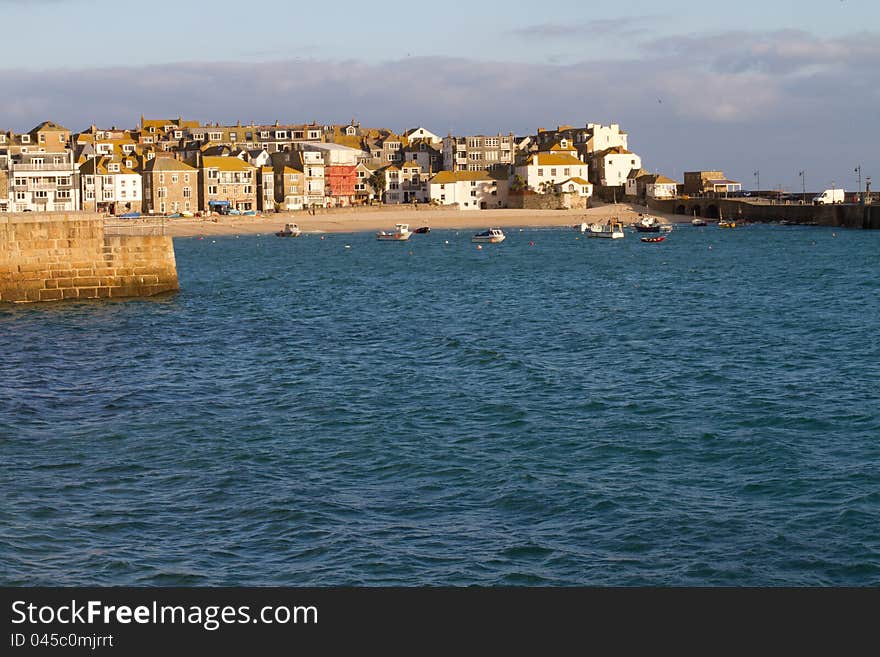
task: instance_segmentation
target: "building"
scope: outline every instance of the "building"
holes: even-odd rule
[[[144,167],[142,175],[144,211],[151,214],[160,213],[194,212],[199,209],[197,189],[199,170],[173,157],[158,157],[148,161]]]
[[[497,173],[508,172],[515,161],[516,151],[516,142],[513,132],[505,135],[499,133],[495,135],[475,135],[463,137],[454,137],[450,135],[443,139],[443,169],[451,171],[491,171]]]
[[[588,184],[588,195],[592,195],[592,186],[587,181],[589,168],[587,164],[574,155],[575,151],[571,143],[567,139],[563,139],[558,143],[552,144],[546,150],[529,154],[515,167],[515,175],[519,177],[528,189],[540,193],[546,193],[554,190],[558,184],[574,179],[578,179],[587,184],[572,183],[580,196]]]
[[[723,171],[717,170],[701,170],[701,171],[684,172],[684,193],[688,195],[721,194],[741,191],[742,186],[739,182],[727,179],[724,175]]]
[[[410,142],[417,140],[424,140],[435,145],[439,145],[443,141],[441,137],[421,127],[410,129],[404,133],[404,137]]]
[[[10,211],[10,206],[9,168],[9,157],[8,152],[0,146],[0,213]],[[5,133],[0,133],[0,137],[5,137]]]
[[[625,186],[625,194],[638,200],[644,200],[646,192],[645,188],[647,181],[653,174],[640,167],[631,170],[626,179]]]
[[[645,193],[648,198],[659,199],[669,199],[677,197],[678,184],[675,180],[660,174],[651,177],[652,179],[647,182]]]
[[[115,214],[142,211],[142,175],[131,166],[135,164],[131,158],[124,159],[110,155],[101,155],[91,157],[79,166],[81,186],[82,210]]]
[[[411,161],[404,163],[399,167],[393,165],[385,168],[384,172],[386,184],[386,190],[384,198],[386,204],[417,203],[427,203],[430,199],[428,187],[429,174],[423,171],[418,163]]]
[[[357,167],[359,163],[369,159],[369,154],[362,150],[335,143],[315,143],[299,142],[292,145],[296,150],[304,152],[311,152],[319,155],[324,165],[325,204],[341,207],[352,205],[356,201]]]
[[[252,211],[257,209],[257,191],[256,168],[236,157],[210,157],[203,157],[199,171],[199,208],[203,211],[234,209],[241,211]]]
[[[443,170],[443,158],[442,145],[438,145],[429,139],[423,139],[419,138],[410,140],[407,146],[404,147],[402,153],[404,161],[417,163],[423,172],[428,172],[433,173]]]
[[[497,178],[487,171],[442,171],[432,177],[428,183],[428,193],[431,203],[446,205],[457,204],[460,210],[475,210],[505,207],[509,186],[507,178]]]
[[[289,166],[285,166],[275,172],[274,178],[276,199],[283,210],[302,210],[305,206],[304,186],[303,188],[304,175],[302,171]]]
[[[594,165],[592,181],[596,184],[605,187],[625,187],[628,175],[632,170],[641,168],[641,158],[634,153],[620,146],[616,146],[593,154],[593,161]]]
[[[9,194],[8,210],[15,212],[72,211],[80,209],[80,195],[78,174],[73,155],[73,151],[67,148],[57,148],[53,151],[34,150],[27,146],[28,151],[20,151],[16,154],[7,153],[6,159],[7,163]],[[46,142],[45,146],[52,145]]]

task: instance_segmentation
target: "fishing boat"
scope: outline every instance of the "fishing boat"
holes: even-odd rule
[[[604,224],[594,224],[590,225],[588,233],[590,238],[600,238],[619,239],[625,237],[623,226],[619,221],[613,221],[609,220]]]
[[[409,224],[396,224],[394,231],[387,232],[385,231],[381,231],[376,234],[377,241],[405,241],[409,239],[413,233],[409,229]]]
[[[718,228],[736,228],[736,221],[725,221],[723,217],[723,213],[720,213],[720,216],[718,224]]]
[[[275,233],[276,237],[299,237],[301,234],[301,230],[296,223],[289,223],[285,225],[284,229]]]
[[[426,226],[424,226],[414,230],[413,233],[418,234],[426,234],[430,232],[430,227]]]
[[[669,233],[673,231],[673,226],[670,224],[664,224],[660,226],[660,231],[665,233]]]
[[[486,231],[476,234],[472,237],[471,241],[477,243],[501,243],[506,237],[500,228],[491,228]]]
[[[641,237],[640,240],[641,242],[652,243],[656,243],[663,242],[667,237],[660,235],[662,236],[645,237]]]
[[[638,232],[649,232],[651,233],[660,232],[661,226],[661,222],[657,217],[650,215],[640,215],[641,219],[633,225]]]

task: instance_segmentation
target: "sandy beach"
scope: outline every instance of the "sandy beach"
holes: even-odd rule
[[[585,210],[534,210],[508,209],[473,211],[444,210],[395,206],[318,210],[314,216],[307,212],[281,213],[253,216],[222,216],[168,219],[166,233],[175,237],[266,233],[281,230],[286,223],[295,223],[305,232],[349,233],[375,231],[392,229],[396,223],[408,223],[412,229],[428,225],[431,229],[485,229],[489,227],[513,228],[570,226],[584,222],[593,223],[615,218],[626,224],[637,222],[640,213],[647,212],[644,206],[620,203],[599,205]],[[682,217],[649,212],[670,224]]]

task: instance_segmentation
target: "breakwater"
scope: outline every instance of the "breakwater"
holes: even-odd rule
[[[141,226],[140,231],[147,234],[113,234],[129,232],[124,228],[105,227],[104,219],[98,214],[72,213],[33,213],[11,214],[0,217],[0,302],[32,302],[77,299],[140,297],[150,296],[179,289],[172,239],[162,233],[161,227]]]
[[[874,229],[880,229],[880,205],[845,204],[816,206],[812,205],[763,203],[750,200],[714,198],[698,198],[670,200],[651,200],[648,205],[651,210],[692,217],[696,216],[715,220],[720,217],[758,222],[775,222],[784,221],[801,224],[814,224],[835,227]]]

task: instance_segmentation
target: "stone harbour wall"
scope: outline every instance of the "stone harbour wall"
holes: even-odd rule
[[[139,235],[105,235],[104,219],[95,213],[28,213],[0,215],[0,302],[30,302],[75,299],[146,297],[179,289],[172,238],[161,234]]]

